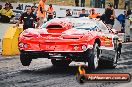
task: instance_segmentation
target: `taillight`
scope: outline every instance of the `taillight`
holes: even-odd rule
[[[24,43],[23,44],[22,42],[17,45],[21,48],[28,48],[28,44]]]
[[[87,46],[86,45],[82,45],[82,50],[85,51],[87,50]]]
[[[20,43],[17,45],[21,48],[24,47],[24,43]]]

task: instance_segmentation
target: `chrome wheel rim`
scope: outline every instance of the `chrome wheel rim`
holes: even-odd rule
[[[98,46],[99,45],[95,44],[94,53],[94,62],[95,70],[98,66],[98,62],[99,60],[97,56],[97,50]]]

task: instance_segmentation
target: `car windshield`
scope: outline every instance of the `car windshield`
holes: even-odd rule
[[[100,30],[104,33],[109,33],[109,31],[105,24],[101,21],[97,22],[96,23]]]
[[[94,30],[98,28],[98,30],[99,28],[102,32],[107,33],[109,32],[105,24],[101,21],[93,20],[94,19],[80,18],[69,18],[71,19],[67,18],[61,18],[64,19],[69,22],[72,23],[73,27],[73,28],[80,29],[90,30]],[[42,28],[46,28],[46,27],[48,23],[54,21],[52,20],[57,20],[57,18],[55,19],[53,19],[45,23],[40,27]],[[76,21],[75,22],[75,20],[76,20]]]
[[[87,22],[75,23],[73,23],[73,27],[77,29],[81,29],[90,30],[95,30],[97,26],[95,23],[88,21]]]

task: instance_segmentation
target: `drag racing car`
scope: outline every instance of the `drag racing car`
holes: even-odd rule
[[[113,68],[117,67],[117,61],[120,56],[121,44],[120,42],[119,44],[119,40],[118,36],[113,33],[112,29],[108,28],[102,21],[96,19],[82,18],[56,18],[54,19],[49,21],[42,25],[40,29],[28,29],[22,32],[19,37],[19,42],[18,46],[20,51],[20,59],[23,66],[29,66],[32,60],[33,59],[42,58],[46,58],[51,59],[51,63],[55,66],[67,66],[73,61],[79,62],[83,62],[87,63],[88,67],[90,70],[94,70],[101,66],[107,66]]]

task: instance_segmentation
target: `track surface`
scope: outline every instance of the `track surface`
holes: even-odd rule
[[[112,87],[125,83],[86,83],[82,85],[81,85],[76,81],[75,76],[77,72],[78,67],[75,62],[71,63],[69,67],[65,68],[58,68],[52,67],[50,60],[46,59],[39,59],[33,60],[30,66],[28,67],[23,67],[20,62],[19,57],[20,56],[16,56],[14,57],[0,57],[0,87],[81,87]],[[130,73],[132,76],[132,44],[126,44],[124,45],[123,46],[122,55],[120,59],[119,58],[118,66],[115,68],[117,69],[100,69],[96,71],[93,72],[96,73]]]

